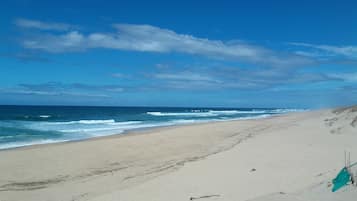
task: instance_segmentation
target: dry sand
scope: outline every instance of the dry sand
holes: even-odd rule
[[[236,201],[302,201],[357,200],[357,187],[350,185],[335,193],[331,192],[330,182],[344,165],[344,150],[351,152],[351,161],[357,161],[357,109],[351,107],[335,110],[326,110],[296,113],[263,119],[209,123],[163,128],[147,131],[77,142],[35,146],[10,150],[0,151],[0,201],[79,201],[83,200],[98,201],[186,201],[190,200],[207,201],[215,200]]]

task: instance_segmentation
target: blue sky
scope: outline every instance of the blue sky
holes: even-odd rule
[[[357,103],[357,20],[357,1],[211,1],[58,1],[4,0],[0,8],[0,71],[0,104],[73,105],[159,106],[246,107],[292,107],[317,108]]]

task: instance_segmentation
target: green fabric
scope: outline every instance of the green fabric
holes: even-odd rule
[[[351,176],[348,171],[346,167],[342,169],[333,181],[333,185],[334,185],[332,189],[332,192],[334,192],[346,185],[347,185],[347,184],[350,180]]]

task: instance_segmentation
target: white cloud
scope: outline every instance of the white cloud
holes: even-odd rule
[[[343,56],[352,59],[357,59],[357,46],[339,46],[323,45],[319,45],[304,43],[288,43],[291,45],[308,48],[315,50],[316,51],[307,51],[309,50],[301,51],[297,51],[298,54],[306,56],[315,57],[319,57],[323,56],[324,57],[339,56]],[[316,50],[320,51],[321,52],[317,52]]]
[[[340,79],[346,81],[353,82],[357,82],[357,73],[335,73],[333,74],[329,74],[329,77],[337,79]]]
[[[99,97],[106,98],[110,96],[103,94],[95,94],[76,92],[64,92],[66,91],[60,92],[43,91],[39,90],[24,90],[20,88],[0,88],[0,92],[3,93],[17,94],[28,95],[48,96],[69,96],[88,97]]]
[[[106,89],[107,91],[114,92],[123,92],[124,90],[124,88],[117,87],[115,88],[110,88]]]
[[[228,89],[240,89],[245,90],[258,89],[266,89],[278,86],[283,86],[291,84],[312,83],[323,82],[329,80],[337,80],[341,81],[341,79],[318,73],[307,73],[297,72],[296,69],[277,68],[249,69],[241,69],[237,67],[215,67],[217,68],[203,69],[197,69],[194,71],[169,71],[159,72],[149,75],[160,85],[157,87],[165,88],[198,90]]]
[[[74,31],[61,35],[43,35],[35,39],[29,40],[25,40],[23,43],[24,47],[34,49],[38,49],[50,52],[58,52],[73,51],[77,51],[87,49],[86,45],[88,45],[86,42],[87,40],[83,35],[76,31]]]
[[[114,73],[110,75],[113,77],[118,78],[124,78],[128,76],[121,73]]]
[[[189,72],[185,71],[187,72],[166,73],[159,73],[154,75],[153,77],[158,79],[171,80],[190,81],[197,81],[214,82],[220,82],[220,81],[212,77],[205,75],[204,75],[201,73],[195,73]]]
[[[42,34],[36,38],[29,38],[24,40],[23,44],[26,48],[37,49],[54,53],[72,51],[77,51],[95,48],[104,48],[133,51],[152,52],[166,53],[175,52],[204,56],[222,59],[228,59],[274,66],[290,66],[307,64],[313,61],[305,57],[294,54],[284,54],[259,46],[246,44],[241,42],[225,42],[218,40],[211,40],[204,38],[200,38],[189,35],[179,34],[170,30],[148,25],[116,24],[112,26],[117,30],[113,33],[91,33],[86,35],[77,31],[73,31],[62,34]]]
[[[14,87],[4,88],[0,88],[0,93],[19,94],[25,95],[58,96],[68,96],[97,97],[108,98],[112,96],[110,95],[116,94],[120,92],[124,92],[126,90],[122,87],[117,85],[92,85],[77,83],[67,84],[59,82],[47,82],[49,83],[33,84],[20,84]]]
[[[44,22],[20,18],[16,20],[15,19],[15,24],[20,27],[27,28],[31,28],[43,30],[47,30],[62,31],[66,31],[73,27],[72,25],[62,23]]]

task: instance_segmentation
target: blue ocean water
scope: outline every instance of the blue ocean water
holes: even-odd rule
[[[183,124],[212,121],[222,121],[234,119],[259,118],[266,117],[276,114],[279,114],[298,110],[292,109],[266,108],[183,108],[157,107],[99,107],[65,106],[0,106],[0,149],[4,149],[30,145],[79,140],[108,135],[119,134],[129,130]]]

